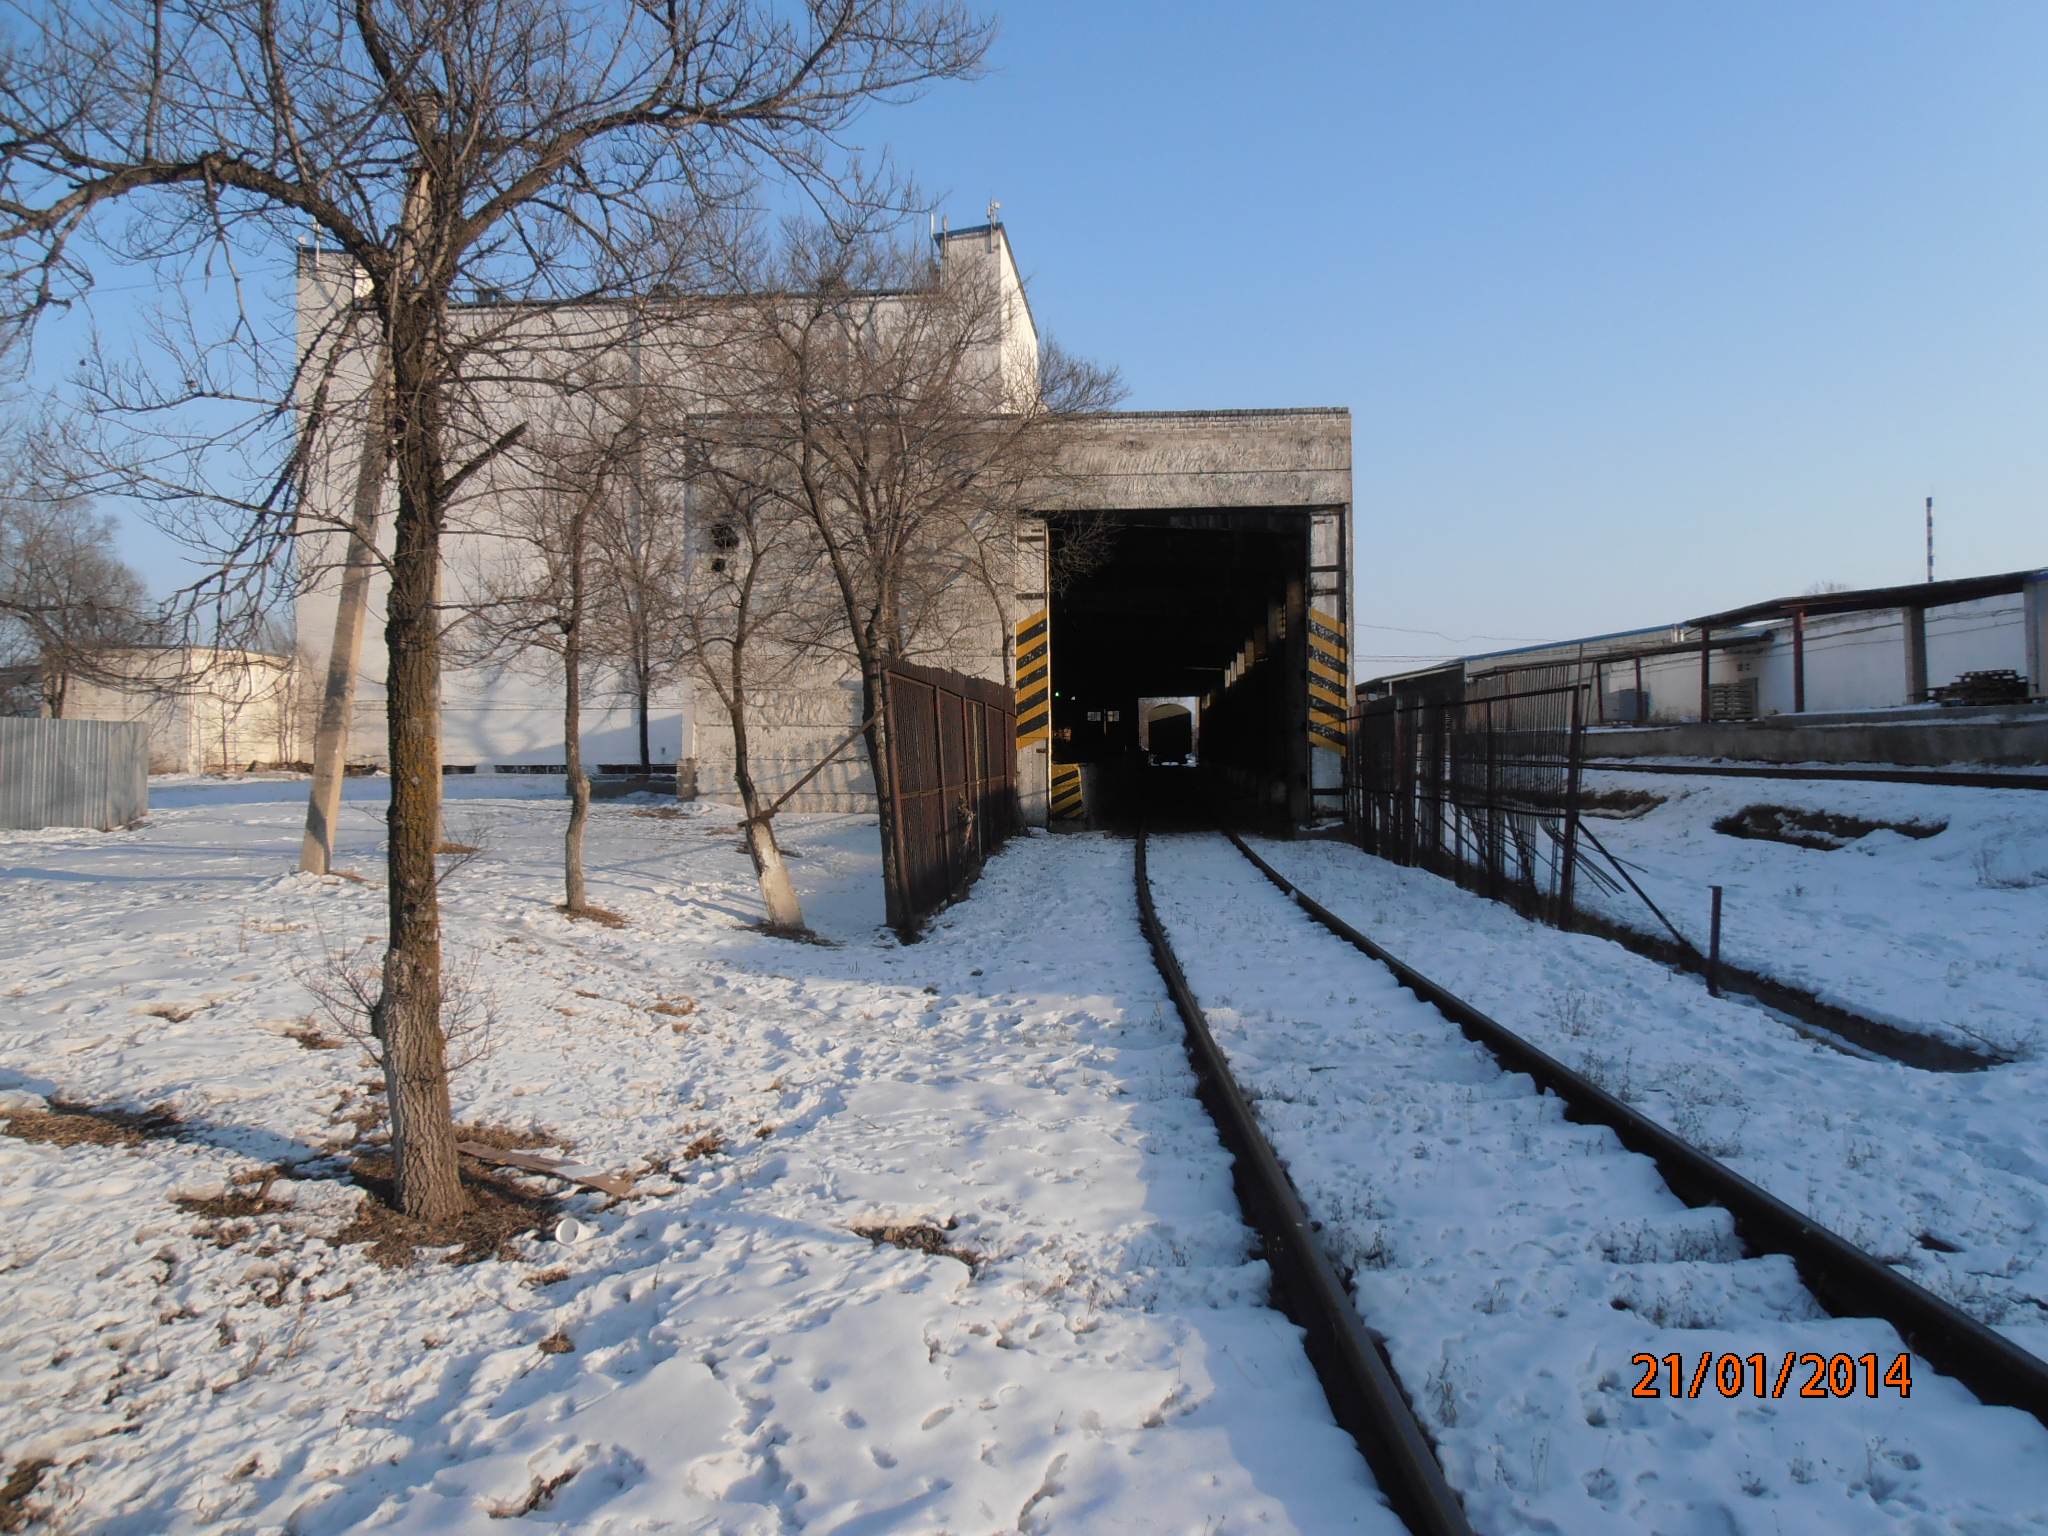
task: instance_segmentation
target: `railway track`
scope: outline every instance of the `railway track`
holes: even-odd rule
[[[2048,1439],[2040,1425],[1969,1402],[2019,1408],[2048,1424],[2048,1365],[1747,1181],[1401,962],[1295,887],[1235,836],[1151,841],[1140,831],[1135,865],[1141,921],[1185,1025],[1202,1096],[1235,1158],[1240,1199],[1274,1269],[1276,1301],[1299,1324],[1338,1421],[1356,1438],[1394,1511],[1417,1533],[1510,1527],[1531,1518],[1647,1529],[1715,1500],[1777,1499],[1784,1528],[1841,1529],[1818,1492],[1993,1514],[1998,1487],[2048,1486]],[[1152,887],[1161,849],[1168,865],[1159,900]],[[1883,1386],[1876,1372],[1896,1367],[1901,1386]]]

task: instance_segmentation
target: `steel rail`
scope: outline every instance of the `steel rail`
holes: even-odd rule
[[[1505,1069],[1524,1073],[1563,1100],[1572,1119],[1610,1126],[1626,1147],[1652,1159],[1675,1194],[1692,1205],[1716,1204],[1728,1209],[1750,1251],[1790,1256],[1811,1293],[1835,1316],[1875,1316],[1892,1324],[1910,1348],[1986,1403],[2023,1409],[2048,1425],[2048,1364],[1692,1146],[1406,964],[1297,888],[1227,828],[1224,833],[1243,855],[1312,919],[1393,971],[1400,983],[1490,1051]]]
[[[1141,926],[1185,1026],[1185,1041],[1200,1097],[1233,1160],[1233,1179],[1245,1219],[1260,1236],[1273,1275],[1276,1304],[1306,1332],[1305,1348],[1338,1424],[1355,1439],[1390,1507],[1416,1536],[1472,1536],[1472,1529],[1378,1344],[1371,1338],[1327,1256],[1287,1172],[1262,1133],[1172,949],[1153,904],[1147,867],[1147,836],[1141,824],[1135,842],[1135,884]]]

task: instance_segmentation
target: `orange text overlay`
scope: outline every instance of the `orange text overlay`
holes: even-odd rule
[[[1901,1398],[1910,1397],[1910,1354],[1900,1353],[1886,1365],[1876,1353],[1859,1355],[1786,1352],[1778,1363],[1762,1352],[1744,1355],[1703,1351],[1695,1364],[1682,1354],[1635,1354],[1631,1362],[1643,1372],[1631,1394],[1637,1397],[1699,1398],[1705,1395],[1820,1398],[1879,1397],[1887,1388]]]

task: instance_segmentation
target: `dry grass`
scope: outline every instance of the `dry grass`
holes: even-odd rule
[[[550,1226],[559,1217],[554,1198],[533,1194],[506,1179],[466,1168],[459,1174],[472,1209],[450,1221],[431,1223],[404,1216],[392,1207],[392,1170],[388,1158],[365,1157],[355,1160],[354,1181],[372,1196],[361,1203],[351,1223],[331,1239],[337,1246],[368,1243],[368,1258],[386,1268],[408,1267],[418,1249],[454,1248],[446,1262],[463,1265],[491,1258],[516,1259],[511,1240]]]
[[[328,1035],[320,1030],[312,1016],[308,1015],[300,1019],[292,1026],[280,1032],[284,1038],[289,1039],[309,1050],[328,1050],[341,1048],[347,1041]]]
[[[531,1129],[520,1129],[475,1122],[462,1122],[455,1125],[456,1139],[500,1150],[518,1150],[523,1151],[550,1148],[566,1151],[573,1149],[574,1139],[553,1132]]]
[[[542,1353],[553,1355],[574,1352],[575,1346],[565,1333],[558,1329],[539,1343],[538,1347]]]
[[[209,1197],[173,1197],[173,1203],[187,1211],[212,1221],[231,1221],[271,1214],[291,1209],[291,1202],[271,1199],[270,1192],[275,1182],[285,1171],[272,1167],[237,1176],[234,1182],[243,1188],[232,1188],[224,1195]]]
[[[549,1479],[534,1479],[526,1495],[522,1499],[506,1501],[485,1501],[483,1508],[491,1519],[518,1519],[537,1510],[544,1510],[550,1505],[554,1495],[576,1475],[578,1468],[572,1467]]]
[[[847,1229],[878,1245],[887,1244],[903,1249],[956,1259],[973,1271],[983,1258],[969,1250],[951,1245],[947,1240],[951,1225],[943,1229],[929,1224],[886,1225],[882,1224],[856,1224]]]
[[[662,807],[644,808],[631,810],[629,814],[636,817],[667,820],[693,819],[678,806],[660,806]]]
[[[565,904],[557,904],[554,909],[573,921],[580,920],[591,921],[608,928],[616,929],[628,926],[630,920],[620,914],[599,907],[587,906],[573,909]]]
[[[698,1012],[698,1004],[692,999],[686,997],[677,999],[660,1001],[648,1007],[647,1011],[657,1015],[675,1018],[687,1017]]]
[[[13,1533],[27,1530],[31,1522],[38,1520],[41,1512],[30,1506],[27,1502],[39,1485],[44,1473],[54,1465],[50,1460],[40,1458],[19,1463],[12,1469],[4,1485],[0,1485],[0,1533]]]
[[[685,1161],[694,1161],[719,1154],[724,1146],[723,1138],[717,1132],[709,1132],[698,1136],[684,1148],[683,1157]]]
[[[160,1018],[173,1023],[181,1023],[187,1021],[208,1005],[201,1003],[164,1003],[147,1006],[134,1010],[140,1015]]]
[[[52,1098],[49,1111],[14,1111],[0,1117],[5,1133],[23,1141],[63,1147],[89,1145],[133,1147],[151,1139],[166,1139],[177,1134],[179,1119],[166,1107],[142,1113],[96,1107]]]
[[[561,1282],[569,1278],[570,1272],[566,1267],[556,1266],[533,1273],[525,1278],[520,1283],[529,1288],[544,1288]]]

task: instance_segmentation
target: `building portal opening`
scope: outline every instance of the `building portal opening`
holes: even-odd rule
[[[1151,766],[1193,766],[1196,742],[1195,715],[1201,704],[1199,697],[1164,700],[1145,698],[1139,699],[1141,744]]]
[[[1082,770],[1088,818],[1098,824],[1132,817],[1161,792],[1162,766],[1200,766],[1211,793],[1285,816],[1293,785],[1308,786],[1305,577],[1309,550],[1309,518],[1300,512],[1229,509],[1113,512],[1092,516],[1085,525],[1052,523],[1054,590],[1049,603],[1052,761],[1056,784],[1063,768]]]

